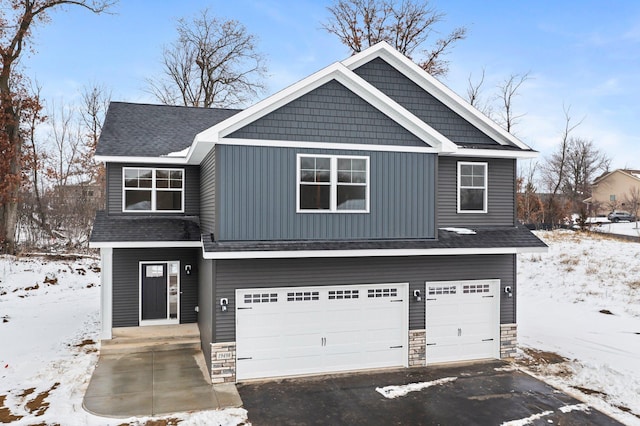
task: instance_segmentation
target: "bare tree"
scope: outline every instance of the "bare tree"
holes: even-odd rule
[[[467,92],[467,99],[470,104],[488,117],[491,117],[493,114],[493,109],[489,101],[483,99],[482,96],[483,86],[485,82],[485,70],[483,67],[480,78],[476,81],[472,80],[472,75],[470,74],[467,80],[468,84],[466,92]]]
[[[114,2],[110,0],[1,0],[0,5],[2,12],[0,16],[0,180],[0,241],[3,252],[15,253],[15,237],[18,214],[19,193],[22,178],[21,173],[24,136],[25,114],[38,108],[24,87],[24,80],[16,68],[31,34],[32,26],[47,21],[47,11],[66,5],[79,6],[96,13],[104,13]]]
[[[331,16],[322,25],[325,30],[334,35],[355,54],[381,41],[385,41],[409,58],[416,61],[422,68],[433,75],[444,75],[448,70],[448,62],[443,58],[457,41],[464,39],[467,31],[465,27],[456,28],[446,36],[436,40],[429,49],[423,49],[424,45],[432,34],[436,33],[435,27],[443,20],[445,15],[431,7],[427,1],[413,0],[335,0],[333,5],[328,7]]]
[[[177,27],[178,39],[163,50],[163,76],[147,79],[148,91],[164,104],[206,107],[227,107],[244,103],[256,96],[264,90],[263,79],[266,72],[265,59],[256,49],[256,37],[248,32],[244,25],[234,20],[223,20],[210,16],[207,8],[191,21],[180,19]]]
[[[526,224],[538,224],[543,220],[544,214],[544,206],[537,192],[535,181],[535,177],[538,166],[538,162],[528,163],[528,168],[519,168],[519,175],[516,181],[517,193],[517,216],[519,221]]]
[[[638,229],[638,214],[640,211],[640,187],[635,186],[629,190],[628,194],[625,195],[625,206],[635,218],[636,224],[635,228]]]
[[[566,159],[566,172],[562,186],[562,192],[573,201],[576,206],[581,205],[583,200],[587,198],[591,195],[591,185],[596,176],[601,173],[609,170],[611,159],[594,145],[593,141],[578,137],[570,137]]]
[[[498,86],[499,91],[497,97],[500,103],[499,113],[501,124],[508,133],[513,133],[513,128],[524,114],[515,114],[514,101],[522,84],[529,80],[529,73],[524,74],[512,74],[503,80]]]

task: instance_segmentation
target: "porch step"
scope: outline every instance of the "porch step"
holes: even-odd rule
[[[112,339],[101,341],[101,354],[120,354],[150,351],[163,351],[185,349],[200,349],[200,336],[198,328],[196,324],[185,324],[181,325],[159,326],[114,328],[112,332]]]

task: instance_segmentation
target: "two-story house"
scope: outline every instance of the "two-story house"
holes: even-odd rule
[[[444,362],[513,356],[516,336],[516,254],[547,249],[529,230],[516,226],[515,188],[517,159],[537,154],[384,42],[320,71],[242,111],[118,103],[110,104],[96,156],[107,165],[107,209],[97,215],[90,245],[100,248],[102,263],[102,339],[109,339],[114,328],[197,322],[213,382],[400,366],[410,367]]]

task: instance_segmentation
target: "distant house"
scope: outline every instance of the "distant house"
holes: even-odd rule
[[[100,249],[102,266],[102,339],[110,340],[114,329],[196,323],[213,383],[272,377],[510,357],[516,352],[517,253],[546,251],[546,244],[516,222],[516,160],[538,155],[387,44],[381,43],[316,73],[244,110],[210,109],[111,102],[95,157],[106,164],[106,209],[96,215],[90,246]]]
[[[583,202],[589,205],[589,213],[593,215],[602,215],[614,210],[628,210],[633,197],[632,190],[640,191],[640,170],[626,169],[617,169],[613,171],[605,173],[594,180],[592,187],[592,195]],[[636,198],[640,195],[639,193]]]

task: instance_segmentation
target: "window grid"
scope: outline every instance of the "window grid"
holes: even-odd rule
[[[124,167],[123,172],[123,211],[138,212],[184,212],[184,169],[132,168]],[[140,208],[131,208],[127,201],[130,194],[134,199],[129,202],[140,200],[136,204],[142,203]],[[170,203],[175,202],[179,204],[179,208],[164,208],[162,204],[167,201]],[[179,193],[180,200],[164,198],[174,193]],[[133,193],[143,194],[148,192],[148,196],[142,195],[134,196]],[[162,202],[158,203],[159,198]]]
[[[488,200],[487,196],[488,190],[488,164],[481,162],[458,162],[458,213],[486,213]]]
[[[311,292],[287,292],[287,302],[300,301],[319,301],[319,292],[315,291]]]
[[[277,293],[255,293],[251,294],[244,294],[244,304],[259,303],[273,303],[278,301],[278,297]]]
[[[369,298],[390,297],[397,297],[397,289],[395,288],[384,288],[382,289],[369,289],[368,292],[368,296]]]
[[[428,290],[428,294],[431,295],[443,295],[456,294],[457,290],[457,288],[454,284],[450,286],[429,286]]]
[[[467,294],[476,293],[488,293],[490,292],[490,288],[489,284],[471,284],[467,285],[463,285],[463,293]]]
[[[350,299],[358,299],[359,297],[359,290],[333,290],[328,292],[328,300]]]

